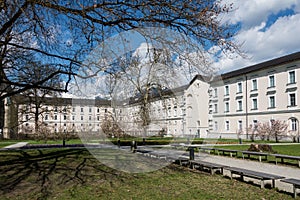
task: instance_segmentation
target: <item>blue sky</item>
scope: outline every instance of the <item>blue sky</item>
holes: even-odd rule
[[[235,42],[242,44],[242,50],[246,53],[247,57],[246,59],[236,55],[232,55],[229,57],[222,54],[220,58],[212,66],[219,68],[221,72],[226,72],[248,66],[267,60],[300,51],[300,0],[224,0],[221,2],[228,4],[233,3],[235,10],[227,15],[221,17],[223,21],[232,24],[239,24],[241,28],[238,33],[234,38]]]

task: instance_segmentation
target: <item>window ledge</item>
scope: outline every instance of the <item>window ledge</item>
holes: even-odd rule
[[[291,83],[287,83],[286,86],[289,86],[297,84],[297,82],[293,82]]]

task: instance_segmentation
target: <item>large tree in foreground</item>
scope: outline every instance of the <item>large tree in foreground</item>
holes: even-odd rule
[[[13,95],[35,88],[66,92],[71,79],[76,75],[79,67],[88,67],[83,62],[90,51],[96,46],[110,37],[121,32],[139,28],[152,27],[169,29],[182,34],[196,41],[199,45],[201,51],[207,51],[207,47],[218,46],[220,51],[238,51],[237,45],[233,43],[231,39],[236,29],[221,23],[219,17],[231,11],[231,5],[222,5],[219,1],[203,0],[180,1],[176,0],[167,1],[155,0],[131,0],[127,1],[113,0],[94,1],[36,0],[5,0],[0,2],[0,15],[1,19],[0,38],[0,100]],[[29,58],[44,65],[51,65],[53,71],[40,78],[21,82],[16,71],[22,71]],[[64,87],[49,87],[46,83],[59,76],[64,80]],[[166,38],[152,38],[152,34],[144,34],[140,32],[148,41],[152,39],[159,40],[162,44]],[[98,66],[96,73],[107,70],[104,66]],[[173,43],[164,43],[172,48]]]

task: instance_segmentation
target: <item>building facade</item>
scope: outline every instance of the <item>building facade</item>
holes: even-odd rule
[[[210,120],[210,133],[225,137],[236,137],[238,133],[244,137],[248,137],[252,129],[256,127],[258,123],[269,122],[273,120],[279,120],[288,123],[289,135],[300,135],[298,130],[300,115],[299,97],[300,75],[300,53],[295,53],[286,56],[261,63],[221,75],[218,80],[210,81],[210,112],[211,116]]]
[[[47,100],[40,109],[44,111],[39,116],[39,121],[43,122],[55,132],[67,131],[80,132],[85,131],[96,132],[101,131],[101,124],[109,117],[118,123],[119,127],[130,135],[139,136],[147,136],[161,134],[168,136],[185,137],[235,138],[239,137],[248,138],[252,129],[256,127],[258,123],[269,122],[273,120],[281,120],[288,124],[289,135],[299,135],[300,107],[299,103],[300,99],[299,93],[300,79],[300,52],[292,54],[233,71],[211,78],[198,75],[188,84],[172,90],[165,91],[159,96],[153,96],[149,102],[147,114],[147,125],[143,124],[141,113],[141,103],[138,98],[134,98],[117,105],[112,105],[112,102],[104,99],[89,100],[61,98],[58,102]],[[18,101],[5,104],[4,137],[9,137],[9,133],[12,128],[12,111],[18,115],[18,133],[33,132],[34,121],[34,106],[31,102]]]

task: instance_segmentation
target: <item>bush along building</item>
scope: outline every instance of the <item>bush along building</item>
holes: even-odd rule
[[[38,107],[31,99],[19,101],[17,97],[4,100],[3,136],[7,138],[19,135],[35,135],[44,132],[50,133],[67,132],[77,133],[86,132],[86,134],[102,132],[109,136],[121,137],[121,135],[144,136],[156,135],[182,137],[223,138],[244,138],[253,139],[257,138],[266,139],[290,139],[297,140],[299,136],[299,127],[300,111],[298,94],[300,73],[300,52],[292,54],[219,75],[211,78],[199,75],[195,76],[188,84],[171,90],[167,89],[150,93],[150,97],[147,106],[139,95],[117,103],[102,99],[88,99],[46,98]],[[36,111],[39,106],[39,112]]]

